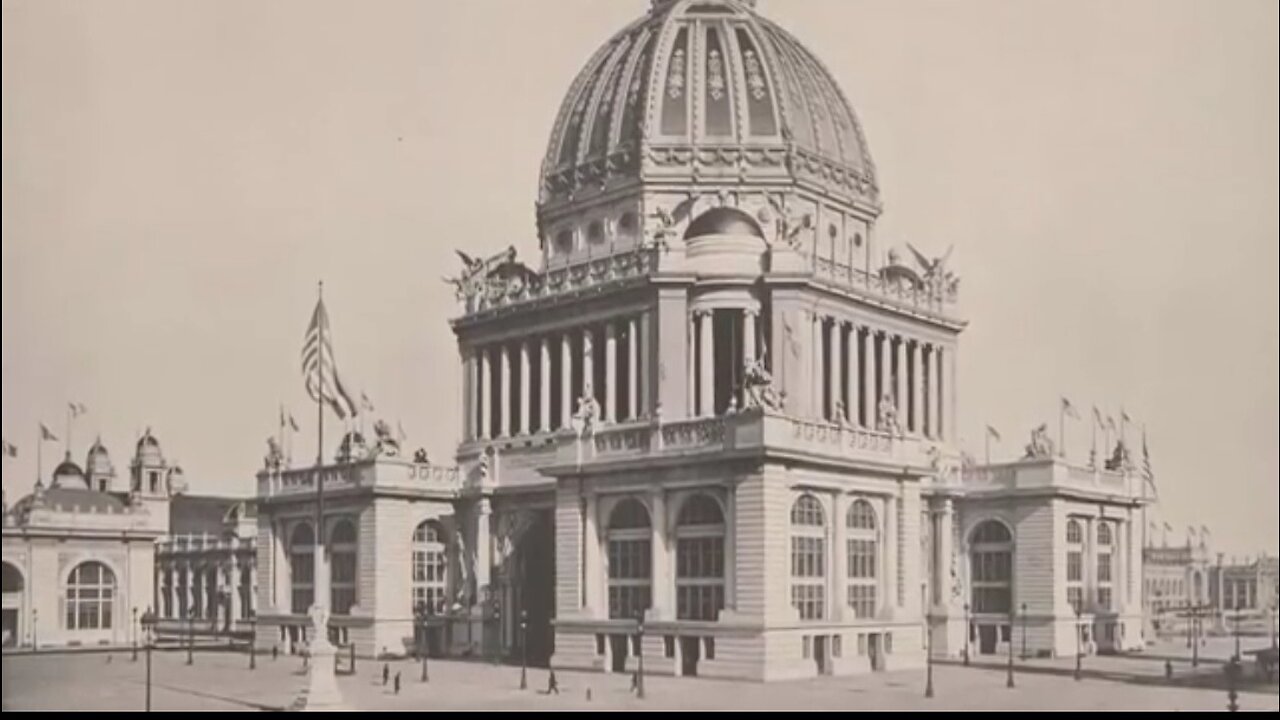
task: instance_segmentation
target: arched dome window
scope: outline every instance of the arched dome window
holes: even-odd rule
[[[725,520],[719,503],[709,495],[698,494],[689,498],[681,509],[677,519],[677,568],[676,579],[677,619],[715,621],[724,605],[725,579]]]
[[[446,604],[447,576],[447,549],[441,527],[435,520],[428,520],[419,524],[415,530],[412,542],[412,608],[425,607],[434,612],[442,612]]]
[[[608,560],[608,597],[610,618],[637,618],[651,606],[652,579],[651,522],[646,506],[635,498],[628,498],[619,502],[610,515],[607,532]]]
[[[791,509],[791,599],[802,620],[819,620],[826,618],[826,530],[825,515],[821,502],[811,494],[804,494],[796,500]]]
[[[974,614],[1008,614],[1012,607],[1012,569],[1014,545],[1012,535],[1005,524],[995,520],[988,520],[979,525],[972,533],[970,558],[971,562],[972,594],[971,603]]]

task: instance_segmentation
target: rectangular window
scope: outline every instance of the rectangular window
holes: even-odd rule
[[[1103,583],[1108,583],[1112,581],[1111,562],[1111,555],[1104,553],[1099,555],[1097,559],[1098,565],[1097,571],[1098,577],[1098,582]]]
[[[1067,587],[1067,601],[1073,612],[1078,607],[1083,610],[1083,595],[1082,588],[1078,587]]]
[[[884,637],[885,654],[888,655],[893,653],[893,633],[886,633]]]
[[[833,635],[831,639],[831,650],[833,658],[838,658],[842,657],[842,635]]]
[[[664,658],[675,658],[675,642],[674,637],[668,635],[663,637],[664,643]]]
[[[715,660],[715,637],[708,637],[704,639],[704,658],[707,660]]]
[[[1112,605],[1112,591],[1110,587],[1100,587],[1098,590],[1098,603],[1101,609],[1110,609]]]
[[[1082,567],[1082,554],[1076,551],[1068,552],[1067,559],[1067,582],[1080,582],[1083,576]]]
[[[802,637],[802,659],[810,659],[812,654],[811,645],[812,640],[810,636],[806,635]]]
[[[604,634],[598,634],[595,636],[596,640],[596,655],[602,657],[606,654],[606,640]]]

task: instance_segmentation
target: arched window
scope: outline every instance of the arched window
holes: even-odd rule
[[[434,613],[443,611],[446,601],[447,575],[447,550],[440,527],[435,521],[425,521],[418,525],[413,535],[412,552],[412,608],[424,606]]]
[[[311,524],[299,523],[293,530],[290,537],[289,550],[291,577],[291,610],[293,614],[306,614],[314,601],[314,565],[315,537]]]
[[[3,594],[23,592],[25,585],[22,574],[15,566],[5,561],[3,564],[2,587]]]
[[[1067,540],[1067,556],[1066,583],[1068,604],[1073,609],[1082,608],[1084,600],[1083,589],[1083,549],[1082,545],[1084,535],[1080,522],[1075,519],[1069,519],[1067,526],[1066,536]]]
[[[573,252],[574,246],[574,235],[572,230],[561,230],[555,237],[553,249],[556,255],[567,255]]]
[[[651,606],[651,524],[647,508],[638,500],[629,498],[621,501],[611,513],[607,533],[608,555],[608,594],[610,618],[637,618]]]
[[[878,580],[877,567],[878,545],[877,521],[873,506],[866,499],[857,499],[850,506],[846,515],[847,543],[847,573],[848,577],[847,598],[848,606],[854,610],[855,617],[862,619],[874,618],[877,613],[877,590]]]
[[[67,630],[104,630],[112,628],[112,622],[116,585],[114,574],[105,564],[94,561],[78,564],[69,575],[66,588],[65,621]]]
[[[825,619],[826,533],[825,517],[822,506],[815,496],[804,494],[793,505],[791,511],[791,590],[792,605],[798,610],[801,620]]]
[[[602,221],[593,221],[588,225],[587,234],[588,242],[594,245],[603,243],[605,239],[604,227]]]
[[[993,520],[983,522],[972,532],[971,547],[972,608],[974,613],[1008,614],[1012,607],[1012,566],[1014,545],[1011,533],[1004,524]]]
[[[700,494],[687,499],[677,518],[677,565],[676,582],[678,619],[715,621],[724,605],[724,557],[725,521],[719,504],[711,496]]]
[[[1113,576],[1112,558],[1113,530],[1110,522],[1099,522],[1097,530],[1097,538],[1098,544],[1096,560],[1097,572],[1097,602],[1099,609],[1105,610],[1111,609],[1113,600],[1112,580]],[[1177,594],[1181,594],[1180,589],[1174,585]]]
[[[336,615],[348,615],[352,606],[357,603],[357,562],[358,554],[357,533],[354,525],[349,519],[341,519],[333,527],[330,534],[330,554],[331,612]]]

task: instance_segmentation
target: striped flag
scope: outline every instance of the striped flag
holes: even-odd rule
[[[1107,426],[1102,414],[1095,404],[1092,409],[1095,422],[1098,428],[1106,429]]]
[[[1080,419],[1078,412],[1072,403],[1065,397],[1061,398],[1062,411],[1066,416],[1076,420]]]
[[[1001,441],[1002,439],[1000,434],[995,428],[990,425],[986,425],[986,431],[988,436],[997,441]]]
[[[328,405],[341,420],[358,414],[358,409],[342,384],[336,369],[330,333],[328,314],[321,297],[318,302],[304,340],[302,355],[302,367],[307,391],[312,400]]]
[[[0,440],[0,447],[2,447],[3,455],[4,457],[13,458],[17,458],[17,447],[5,440]]]

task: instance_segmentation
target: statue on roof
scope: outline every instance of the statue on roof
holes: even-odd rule
[[[766,368],[763,360],[758,358],[746,364],[744,376],[744,385],[746,392],[747,407],[775,411],[780,411],[782,407],[782,401],[774,386],[773,378]]]
[[[1024,459],[1045,459],[1052,458],[1055,454],[1055,444],[1049,436],[1047,424],[1043,423],[1032,431],[1030,441],[1025,448]]]
[[[276,437],[272,436],[267,439],[268,452],[264,459],[265,469],[274,471],[279,470],[282,466],[284,462],[284,454],[281,448],[279,440]]]

